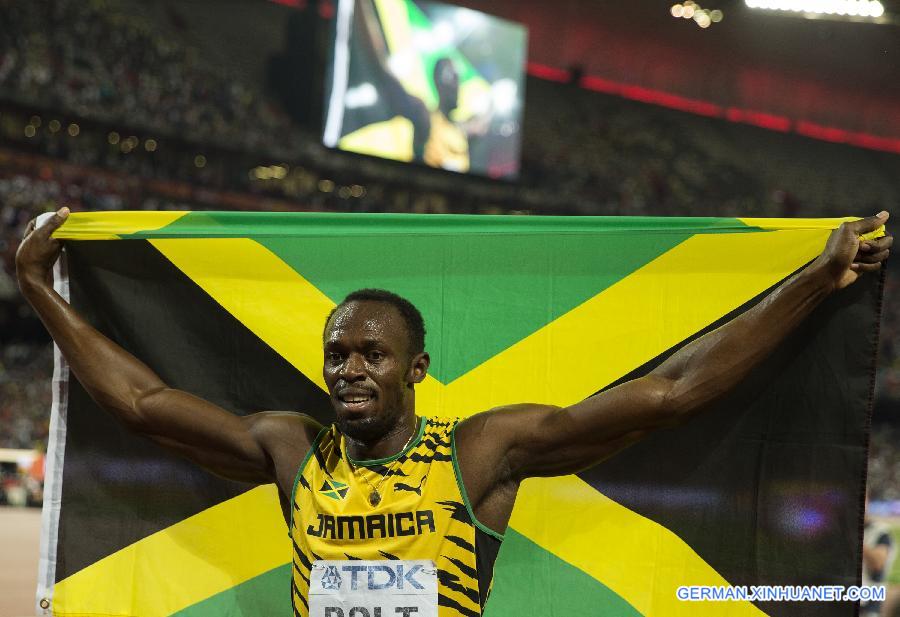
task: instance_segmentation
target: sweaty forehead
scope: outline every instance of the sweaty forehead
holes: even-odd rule
[[[370,301],[355,301],[339,307],[335,312],[330,321],[326,330],[326,341],[346,337],[356,337],[390,339],[406,336],[405,324],[402,316],[396,308],[390,304],[384,302]]]

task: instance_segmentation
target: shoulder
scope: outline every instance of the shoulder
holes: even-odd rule
[[[282,431],[287,431],[294,435],[298,433],[311,434],[313,439],[322,430],[323,425],[309,415],[293,411],[273,411],[263,411],[248,415],[243,418],[250,426],[252,431],[259,436],[276,435]]]
[[[323,427],[317,420],[305,414],[289,411],[264,411],[246,416],[242,419],[249,424],[250,430],[254,438],[264,449],[278,466],[282,463],[292,464],[296,459],[297,464],[306,454]]]
[[[455,430],[454,438],[457,454],[463,459],[477,460],[484,464],[495,465],[505,460],[510,453],[534,442],[537,434],[544,430],[545,423],[551,420],[553,415],[561,409],[551,405],[524,403],[497,407],[474,415],[459,422]]]
[[[446,435],[455,431],[457,426],[461,422],[461,418],[457,417],[429,416],[423,416],[422,419],[423,424],[421,428],[423,436],[434,435]]]
[[[274,478],[281,492],[285,497],[289,496],[298,470],[323,427],[317,420],[305,414],[291,411],[264,411],[246,416],[242,419],[248,423],[253,437],[266,454],[274,473]]]

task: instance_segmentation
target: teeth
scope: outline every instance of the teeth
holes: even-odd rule
[[[348,402],[352,403],[368,401],[371,397],[362,395],[346,395],[341,397],[344,402]]]

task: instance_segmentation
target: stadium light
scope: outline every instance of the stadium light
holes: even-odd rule
[[[721,22],[724,16],[723,12],[718,9],[711,10],[703,7],[693,0],[686,0],[682,3],[676,3],[670,7],[670,13],[673,17],[688,20],[693,20],[699,27],[704,29],[709,28],[712,24]]]
[[[878,19],[884,15],[885,10],[883,4],[878,0],[744,0],[748,8],[816,15],[846,17],[857,17]]]

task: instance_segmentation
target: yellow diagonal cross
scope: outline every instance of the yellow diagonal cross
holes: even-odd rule
[[[638,367],[755,297],[805,264],[820,251],[834,221],[823,221],[820,225],[787,231],[693,236],[579,306],[446,385],[429,376],[417,389],[417,408],[427,415],[465,416],[500,405],[525,401],[566,405],[579,401]],[[523,484],[511,524],[518,532],[599,580],[646,616],[737,616],[763,614],[750,603],[681,603],[674,592],[680,584],[726,585],[726,581],[673,532],[609,500],[575,476],[554,479],[530,480]],[[222,543],[210,546],[202,563],[192,562],[190,584],[179,578],[156,578],[153,593],[143,594],[137,608],[129,573],[136,555],[149,554],[161,560],[171,539],[243,518],[249,503],[260,512],[270,507],[270,516],[254,519],[254,529],[284,535],[274,491],[261,487],[141,540],[56,584],[53,609],[57,615],[76,615],[88,612],[122,616],[130,605],[143,617],[163,617],[289,561],[288,546]],[[321,327],[334,302],[270,251],[251,239],[151,239],[153,245],[216,301],[301,372],[325,390],[322,375]],[[237,553],[243,558],[240,572],[223,577],[221,563],[231,563]],[[647,564],[629,559],[633,555],[653,555],[653,582],[648,580]],[[549,520],[570,520],[578,538],[545,522]],[[597,561],[595,547],[603,545],[605,557]],[[171,550],[170,560],[179,559],[179,552]]]

